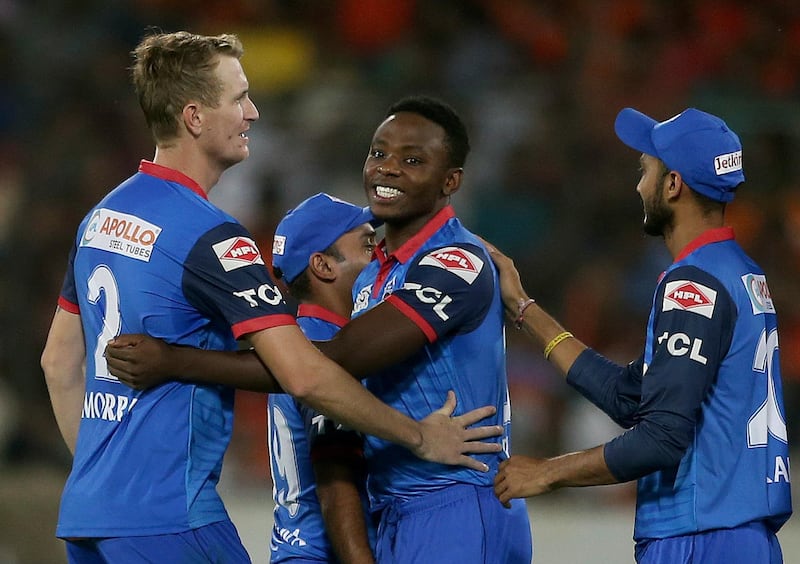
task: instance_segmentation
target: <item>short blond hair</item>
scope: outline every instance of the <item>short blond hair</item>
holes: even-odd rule
[[[133,62],[131,69],[133,84],[146,120],[156,143],[168,141],[178,136],[181,111],[188,102],[194,100],[211,107],[218,107],[224,86],[214,74],[221,56],[241,57],[244,51],[241,41],[233,34],[206,36],[181,31],[172,33],[158,33],[146,36],[132,52]]]

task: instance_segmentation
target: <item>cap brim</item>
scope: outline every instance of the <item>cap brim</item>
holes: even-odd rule
[[[619,139],[626,145],[643,153],[654,156],[658,156],[658,152],[652,140],[652,132],[658,122],[646,115],[632,108],[625,108],[619,112],[615,121],[615,132]]]

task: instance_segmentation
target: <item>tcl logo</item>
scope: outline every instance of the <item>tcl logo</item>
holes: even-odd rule
[[[684,333],[676,333],[671,335],[665,331],[658,339],[658,344],[660,345],[666,342],[666,348],[670,355],[677,357],[684,356],[688,354],[690,359],[703,365],[707,365],[707,358],[701,354],[701,349],[703,342],[701,338],[692,338]]]
[[[252,308],[258,307],[260,301],[273,306],[277,305],[283,302],[283,297],[279,289],[272,285],[265,283],[260,286],[256,289],[250,289],[233,292],[234,296],[245,299]]]
[[[452,302],[452,298],[448,295],[444,294],[439,290],[431,287],[422,287],[420,284],[407,282],[403,285],[403,290],[410,290],[415,291],[415,295],[419,301],[428,304],[435,304],[433,310],[443,321],[447,321],[449,317],[444,310],[447,305]]]

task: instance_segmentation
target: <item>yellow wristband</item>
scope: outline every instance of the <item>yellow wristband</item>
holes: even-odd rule
[[[544,350],[544,355],[545,359],[549,359],[549,357],[555,347],[559,344],[566,339],[573,337],[573,334],[567,331],[565,331],[555,336],[546,346]]]

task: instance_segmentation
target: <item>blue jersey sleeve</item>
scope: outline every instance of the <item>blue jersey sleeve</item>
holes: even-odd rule
[[[624,367],[612,362],[593,350],[588,348],[580,354],[571,367],[567,375],[567,382],[622,427],[629,427],[633,425],[634,417],[640,405],[643,362],[642,357]]]
[[[241,225],[234,223],[225,223],[210,230],[200,237],[187,256],[183,280],[183,290],[190,303],[211,318],[228,324],[237,338],[248,333],[274,326],[290,324],[295,322],[278,287],[271,278],[255,242]]]
[[[78,313],[78,299],[74,273],[74,262],[77,250],[77,246],[74,241],[69,254],[67,267],[59,298],[59,305],[63,308],[74,313]]]
[[[478,327],[485,317],[492,303],[494,286],[494,278],[489,258],[483,249],[473,244],[462,243],[457,246],[448,246],[427,251],[416,256],[406,275],[403,286],[386,299],[398,308],[421,328],[431,343],[450,332],[467,333]]]
[[[692,440],[703,400],[714,382],[721,362],[730,347],[736,314],[735,303],[725,287],[714,277],[696,267],[684,266],[669,272],[659,285],[654,302],[651,340],[652,360],[643,370],[641,400],[633,428],[605,445],[605,459],[613,475],[622,481],[633,480],[657,470],[677,465]]]

